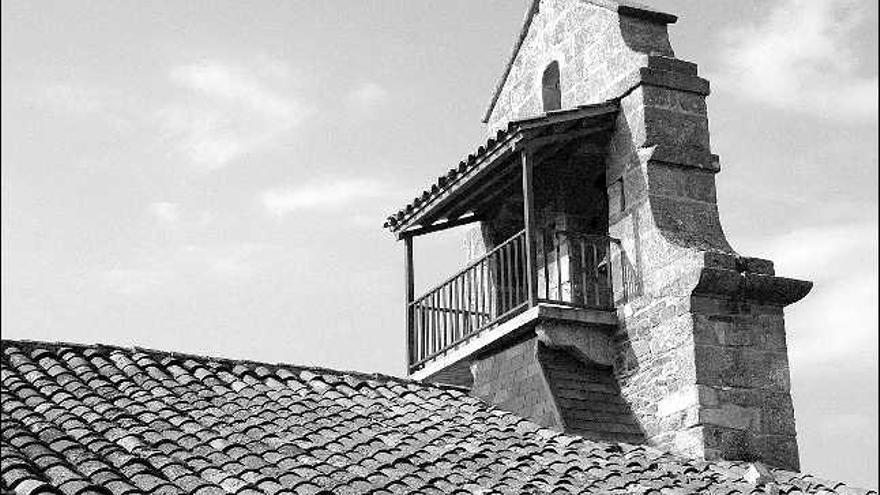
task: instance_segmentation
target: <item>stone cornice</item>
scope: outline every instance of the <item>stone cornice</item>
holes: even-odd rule
[[[765,304],[786,306],[798,301],[807,295],[813,287],[812,282],[758,273],[742,272],[730,269],[711,267],[704,267],[701,271],[698,282],[692,291],[694,295],[705,295],[720,296],[734,299],[755,301]]]

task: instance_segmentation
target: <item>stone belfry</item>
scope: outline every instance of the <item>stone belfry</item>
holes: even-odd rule
[[[721,166],[710,148],[706,102],[710,84],[698,75],[697,65],[676,58],[667,35],[675,16],[628,3],[605,0],[534,0],[484,118],[488,141],[385,223],[406,244],[408,372],[416,378],[470,386],[473,394],[550,427],[594,439],[644,443],[696,458],[762,461],[774,466],[798,470],[799,460],[790,388],[783,308],[808,294],[811,283],[775,276],[773,262],[739,255],[726,240],[719,219],[714,179]],[[420,235],[475,222],[467,267],[424,295],[413,294],[412,241]]]

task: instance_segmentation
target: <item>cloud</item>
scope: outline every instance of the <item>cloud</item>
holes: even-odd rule
[[[823,362],[843,362],[847,360],[876,360],[878,317],[877,311],[878,289],[878,247],[877,242],[878,228],[876,223],[860,223],[851,225],[806,227],[769,240],[746,242],[749,255],[754,254],[774,260],[778,275],[802,278],[815,282],[814,288],[804,301],[797,303],[786,310],[790,357],[799,369],[812,369],[815,364]]]
[[[153,202],[148,207],[149,212],[161,223],[167,225],[173,225],[178,223],[180,219],[180,214],[179,207],[176,203],[164,202]]]
[[[277,260],[277,255],[281,254],[281,248],[273,244],[250,242],[243,242],[230,244],[211,246],[189,245],[183,247],[181,254],[181,261],[203,267],[207,273],[222,279],[240,279],[256,275],[262,268],[270,268],[273,260]]]
[[[305,106],[291,96],[273,89],[269,82],[279,80],[279,69],[267,72],[251,71],[215,61],[205,61],[177,67],[170,71],[168,80],[188,94],[186,98],[160,110],[157,117],[162,133],[197,167],[208,170],[221,168],[250,153],[269,147],[303,120],[309,113]]]
[[[263,192],[259,198],[266,211],[275,216],[282,216],[296,211],[320,209],[332,209],[350,205],[363,200],[385,197],[393,193],[388,186],[379,181],[368,179],[343,180],[318,182],[307,185],[274,189]]]
[[[115,90],[97,85],[69,81],[46,84],[36,84],[28,90],[28,98],[38,106],[49,110],[55,113],[86,119],[100,119],[117,131],[123,131],[130,130],[138,119],[138,110],[131,99],[125,94]]]
[[[40,96],[44,99],[44,102],[54,107],[71,113],[83,115],[93,114],[104,110],[105,106],[105,97],[97,89],[69,84],[60,83],[48,85],[44,88]]]
[[[146,268],[115,268],[102,271],[101,277],[104,287],[110,291],[123,295],[136,295],[151,292],[161,287],[173,278],[173,273],[167,270]]]
[[[229,242],[209,244],[191,244],[163,249],[154,249],[122,265],[99,270],[99,280],[104,290],[126,296],[143,295],[160,293],[164,294],[204,286],[213,286],[218,283],[241,282],[277,267],[289,252],[274,244],[254,242]]]
[[[367,82],[353,89],[348,96],[350,101],[355,105],[361,108],[366,109],[372,108],[384,102],[388,99],[388,91],[376,83],[371,82]]]
[[[855,0],[786,0],[773,5],[773,9],[759,22],[750,26],[733,28],[723,35],[727,46],[720,59],[726,62],[717,80],[721,86],[775,107],[809,113],[828,118],[870,120],[876,121],[878,109],[878,79],[876,73],[869,75],[860,74],[860,59],[852,49],[856,39],[855,29],[870,15],[868,4]]]

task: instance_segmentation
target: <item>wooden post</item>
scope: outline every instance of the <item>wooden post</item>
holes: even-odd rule
[[[523,203],[526,261],[526,276],[529,307],[537,306],[537,271],[535,238],[537,233],[535,221],[533,179],[533,160],[528,150],[521,151],[522,171]]]
[[[414,276],[413,253],[413,240],[412,236],[404,236],[405,253],[404,268],[405,272],[406,322],[406,371],[409,375],[414,360],[415,328],[414,309],[411,303],[414,301]]]

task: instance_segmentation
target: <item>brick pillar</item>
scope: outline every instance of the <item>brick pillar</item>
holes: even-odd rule
[[[719,221],[714,178],[721,168],[710,150],[705,98],[709,92],[708,82],[698,77],[695,65],[672,58],[650,55],[648,63],[623,82],[620,115],[607,160],[610,235],[622,240],[629,281],[625,302],[619,309],[620,325],[616,338],[615,371],[623,398],[630,404],[650,443],[675,452],[708,459],[759,460],[775,466],[797,470],[799,465],[790,392],[782,308],[806,295],[812,284],[774,276],[772,263],[739,256],[726,241]],[[623,287],[618,274],[614,289],[622,296]]]

